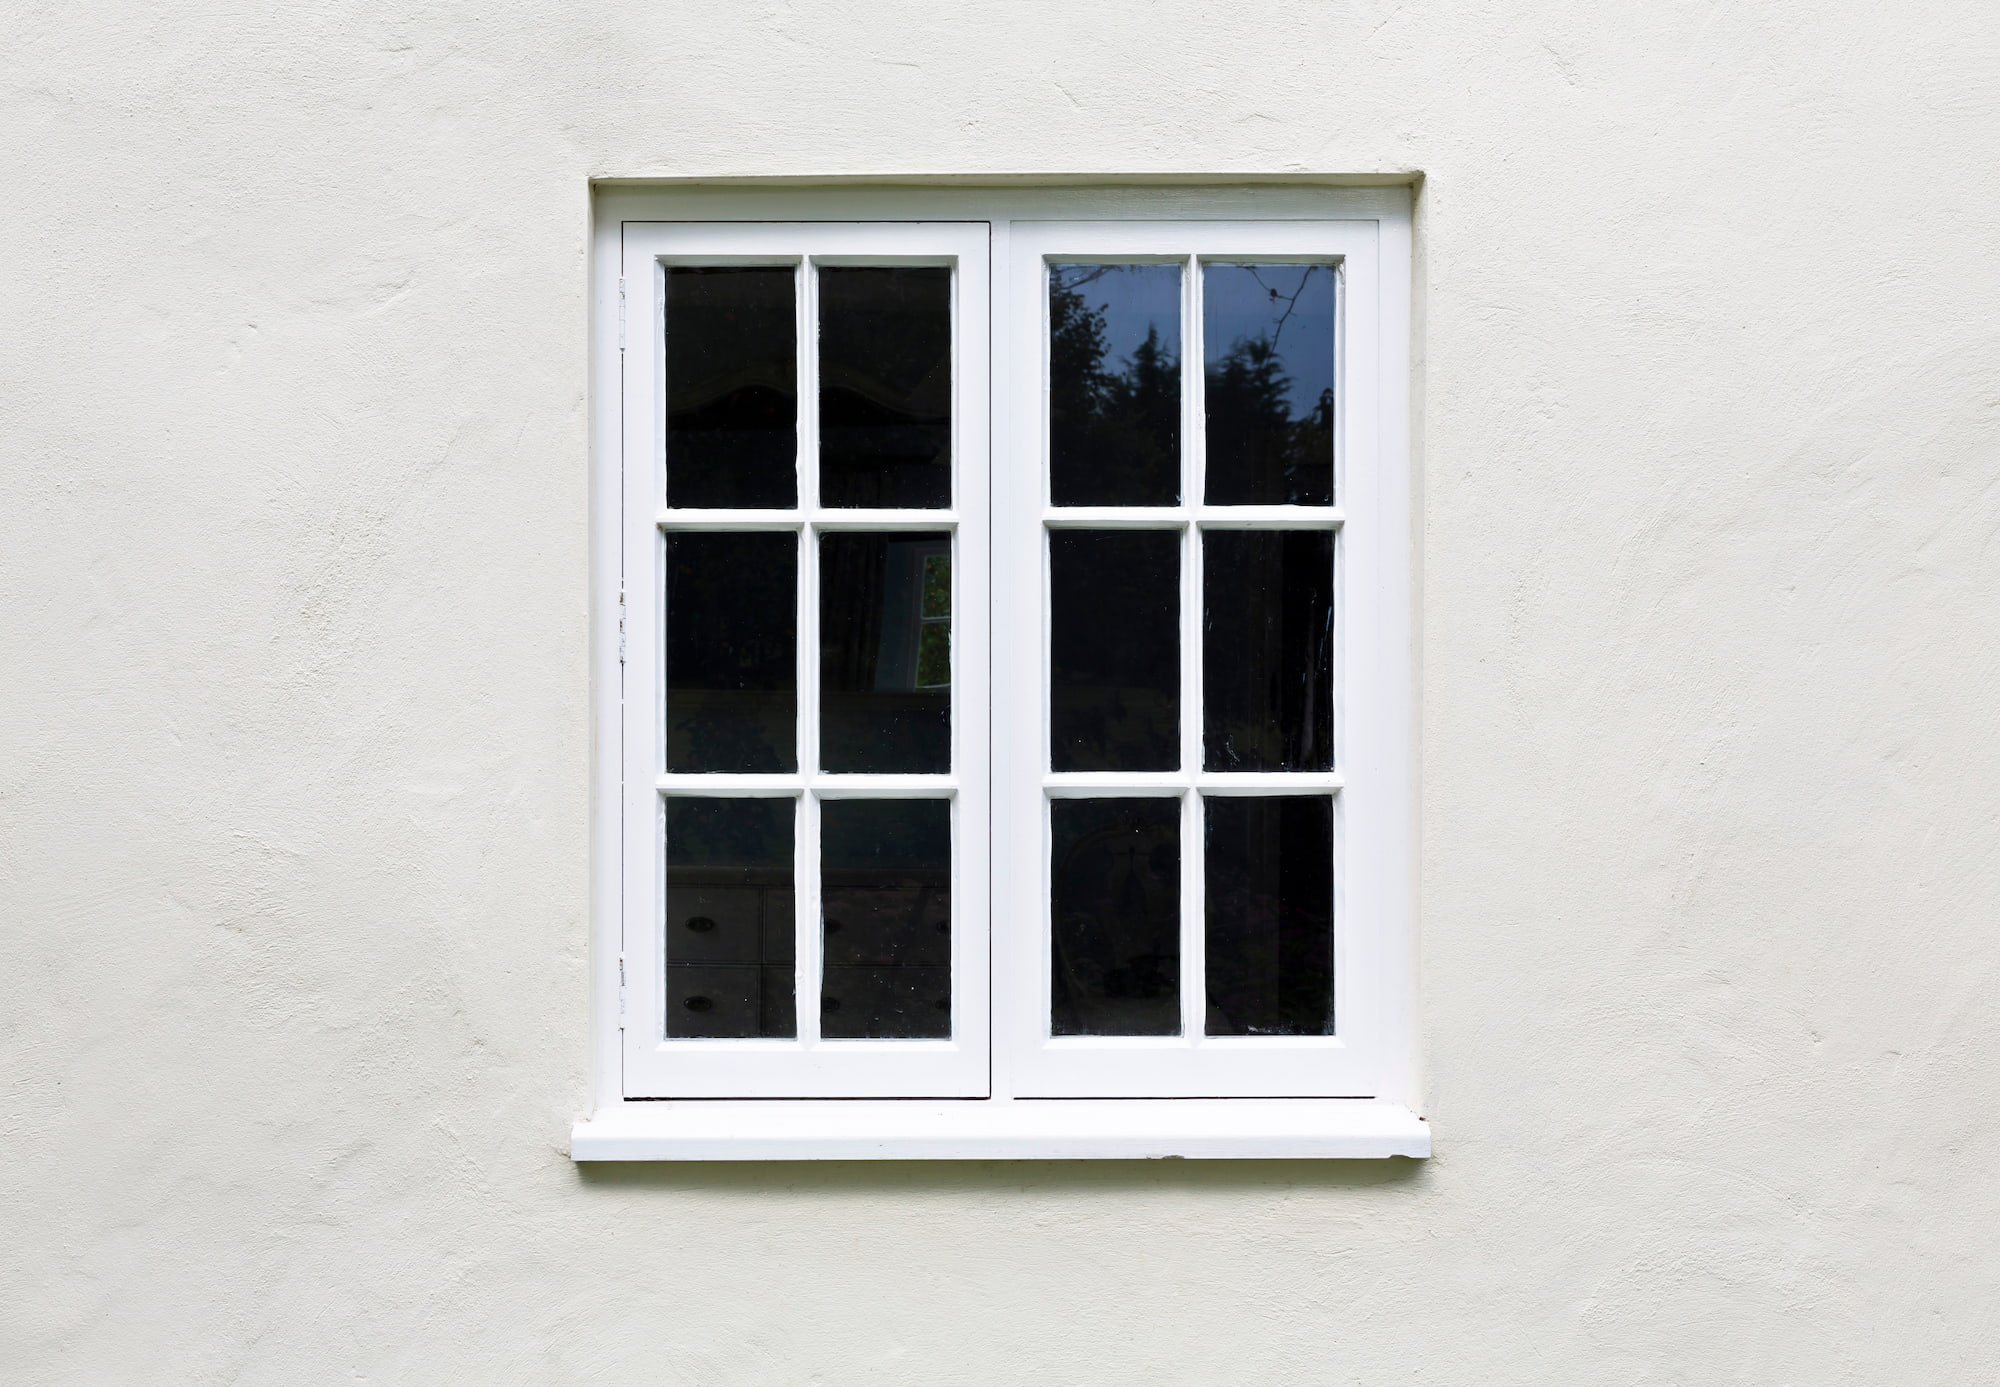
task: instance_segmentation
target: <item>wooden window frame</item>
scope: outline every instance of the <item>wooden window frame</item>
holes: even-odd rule
[[[1414,1027],[1414,545],[1409,440],[1411,222],[1408,189],[1281,185],[1221,187],[610,186],[597,189],[593,243],[593,658],[595,731],[592,944],[595,1113],[571,1132],[576,1160],[1428,1155],[1430,1133],[1419,1115]],[[658,478],[660,266],[673,262],[806,264],[806,259],[955,265],[955,488],[950,512],[829,512],[816,509],[806,464],[797,514],[664,512]],[[946,796],[954,802],[954,1038],[948,1042],[816,1042],[801,990],[801,1041],[656,1041],[662,900],[658,807],[665,791],[798,797],[797,889],[805,902],[816,874],[813,801],[823,794]],[[949,777],[814,775],[815,690],[801,665],[799,774],[767,776],[665,776],[659,763],[659,536],[678,527],[792,529],[801,536],[800,643],[810,643],[817,618],[810,537],[818,529],[945,529],[954,535],[953,772]],[[1336,1037],[1173,1037],[1105,1040],[1048,1036],[1047,801],[1082,789],[1178,795],[1183,801],[1183,871],[1198,883],[1202,795],[1311,791],[1335,797]],[[1198,533],[1206,527],[1337,530],[1335,772],[1053,776],[1046,769],[1046,535],[1050,526],[1136,522],[1183,533],[1183,719],[1194,720],[1199,692]],[[1200,261],[1298,260],[1338,266],[1336,507],[1211,508],[1200,504],[1200,338],[1183,331],[1184,504],[1145,515],[1050,510],[1046,504],[1045,265],[1061,258],[1181,261],[1185,325],[1199,324]],[[1188,993],[1200,985],[1199,898],[1182,902]],[[811,275],[801,271],[801,401],[812,391]],[[801,988],[817,975],[802,955]]]
[[[987,918],[987,468],[987,226],[964,222],[640,222],[624,227],[621,249],[629,344],[622,354],[623,440],[622,587],[626,656],[620,667],[623,759],[623,1096],[630,1099],[983,1098],[990,1091]],[[797,931],[797,1038],[789,1040],[674,1040],[665,1038],[662,1017],[664,874],[661,822],[664,798],[675,795],[789,798],[797,804],[793,883],[801,919],[818,917],[819,803],[826,798],[937,798],[952,803],[952,1039],[823,1041],[819,1034],[819,931]],[[953,504],[944,510],[824,509],[817,495],[817,267],[856,264],[950,266],[953,270]],[[669,509],[664,505],[664,355],[654,326],[664,321],[665,270],[675,264],[789,266],[795,273],[800,373],[799,506],[785,510]],[[941,775],[828,774],[818,769],[818,537],[829,532],[946,531],[954,543],[952,771]],[[663,763],[662,611],[663,537],[669,533],[747,531],[799,535],[797,772],[762,774],[669,774]],[[635,299],[645,331],[629,333]]]

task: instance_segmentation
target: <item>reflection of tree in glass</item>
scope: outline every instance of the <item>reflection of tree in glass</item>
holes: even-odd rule
[[[1324,387],[1310,406],[1295,400],[1297,387],[1279,342],[1302,297],[1331,271],[1322,266],[1306,267],[1290,295],[1266,283],[1256,266],[1216,266],[1210,272],[1249,276],[1268,298],[1272,315],[1270,328],[1237,336],[1218,358],[1211,347],[1205,373],[1208,501],[1213,504],[1330,504],[1332,497],[1334,393]],[[1306,309],[1299,320],[1305,331],[1331,330],[1331,321],[1320,322],[1320,314]],[[1260,267],[1269,273],[1282,267]]]
[[[1294,387],[1271,334],[1236,339],[1222,359],[1205,372],[1207,435],[1211,475],[1239,480],[1227,495],[1210,494],[1212,503],[1323,504],[1329,501],[1332,445],[1333,391],[1323,390],[1317,403],[1302,416],[1294,417],[1289,397]]]
[[[1137,267],[1109,266],[1057,266],[1050,272],[1052,496],[1057,505],[1120,504],[1175,504],[1179,493],[1179,367],[1175,354],[1153,324],[1119,370],[1108,369],[1109,339],[1106,304],[1091,306],[1081,289],[1104,274]]]

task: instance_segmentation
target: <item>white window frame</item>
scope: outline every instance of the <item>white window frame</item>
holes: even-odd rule
[[[1418,1108],[1413,1020],[1414,544],[1409,456],[1410,206],[1408,189],[1284,185],[1224,187],[603,187],[596,194],[593,269],[595,807],[593,841],[594,1115],[574,1127],[570,1151],[577,1160],[910,1157],[1427,1156],[1430,1136]],[[816,690],[801,668],[799,775],[664,777],[658,754],[658,694],[659,550],[662,523],[772,527],[772,515],[662,514],[659,477],[661,264],[676,257],[707,263],[799,263],[813,255],[881,263],[955,264],[954,509],[865,516],[813,508],[814,439],[801,436],[801,511],[779,527],[930,528],[954,533],[954,747],[953,1038],[950,1042],[656,1041],[663,895],[657,817],[662,791],[801,795],[796,888],[805,898],[817,878],[813,793],[939,794],[939,777],[813,776]],[[1335,773],[1049,777],[1045,747],[1045,263],[1067,258],[1310,260],[1338,265],[1340,328],[1335,508],[1231,508],[1227,519],[1199,505],[1200,366],[1194,337],[1184,337],[1184,505],[1145,518],[1193,533],[1204,524],[1338,528]],[[1086,783],[1180,795],[1306,789],[1335,795],[1337,1037],[1184,1037],[1109,1041],[1048,1035],[1046,796]],[[1184,1006],[1200,986],[1199,897],[1183,900]],[[1194,718],[1198,621],[1183,615],[1183,719]],[[813,391],[811,275],[799,297],[802,401]],[[814,640],[816,555],[801,549],[800,640]],[[1199,818],[1183,810],[1183,872],[1200,879]],[[799,1020],[809,1031],[814,970],[801,950]],[[1183,591],[1200,592],[1192,538],[1183,538]],[[1183,275],[1186,322],[1199,322],[1199,275]]]
[[[995,669],[1010,678],[995,687],[996,745],[1036,749],[998,763],[995,775],[997,860],[1037,863],[1040,870],[996,873],[994,917],[1010,924],[996,934],[997,992],[1010,1005],[999,1021],[1019,1096],[1049,1098],[1374,1097],[1391,1040],[1384,1033],[1382,960],[1371,946],[1380,931],[1345,927],[1350,920],[1378,918],[1375,873],[1351,884],[1344,864],[1356,837],[1363,855],[1376,850],[1363,825],[1374,820],[1383,769],[1371,762],[1353,777],[1363,810],[1354,811],[1346,782],[1350,757],[1379,745],[1374,710],[1364,703],[1358,727],[1346,708],[1349,668],[1377,668],[1395,652],[1381,647],[1381,626],[1355,620],[1339,597],[1351,547],[1369,527],[1345,532],[1346,458],[1375,456],[1374,410],[1336,408],[1335,506],[1209,506],[1202,503],[1204,430],[1201,265],[1244,262],[1329,264],[1337,275],[1336,400],[1375,393],[1374,354],[1342,352],[1337,330],[1350,314],[1367,323],[1377,312],[1376,230],[1351,221],[1120,221],[1014,223],[1008,326],[1012,359],[1033,368],[1016,372],[1010,412],[1035,426],[1017,441],[1023,483],[1000,492],[995,511]],[[1065,261],[1176,264],[1182,268],[1182,503],[1171,507],[1053,507],[1048,497],[1047,266]],[[1201,533],[1217,528],[1336,531],[1334,772],[1222,773],[1202,770]],[[1048,762],[1048,595],[1045,536],[1056,529],[1171,528],[1180,533],[1180,771],[1051,773]],[[1204,1036],[1203,799],[1209,795],[1329,794],[1335,815],[1335,1036]],[[1049,806],[1057,797],[1168,796],[1181,802],[1180,1035],[1138,1037],[1050,1036]],[[1371,548],[1355,567],[1364,583],[1379,560]],[[1371,514],[1373,497],[1364,493],[1359,510]]]
[[[621,254],[629,325],[633,298],[645,305],[646,345],[623,352],[625,502],[623,576],[627,657],[622,669],[626,864],[621,935],[625,971],[624,1096],[635,1099],[984,1097],[989,1091],[987,900],[987,472],[987,226],[982,223],[648,223],[626,227]],[[666,270],[675,264],[788,266],[794,270],[801,404],[817,395],[817,267],[854,264],[950,267],[953,271],[952,506],[941,510],[825,509],[818,504],[817,407],[801,407],[797,510],[667,509],[664,478],[665,359],[652,325],[663,322]],[[937,798],[952,803],[951,1040],[821,1040],[819,930],[797,931],[795,1040],[665,1039],[662,1019],[665,933],[662,810],[667,795],[786,797],[796,803],[794,885],[801,919],[818,919],[819,803],[826,798]],[[665,534],[748,530],[799,534],[796,773],[669,774],[663,762],[662,654],[660,632]],[[818,647],[819,534],[884,531],[947,531],[956,549],[953,571],[951,773],[940,775],[825,774],[818,768],[819,686],[811,653]]]

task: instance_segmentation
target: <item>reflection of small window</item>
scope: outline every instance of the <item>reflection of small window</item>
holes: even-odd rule
[[[624,297],[608,475],[622,479],[618,650],[607,775],[621,796],[604,935],[611,971],[604,1109],[575,1138],[579,1157],[1424,1154],[1429,1143],[1412,1113],[1407,952],[1411,839],[1408,476],[1403,444],[1408,277],[1408,200],[1392,190],[1261,190],[1122,193],[1112,221],[1086,191],[843,193],[869,220],[811,220],[813,194],[604,194],[619,209],[599,245]]]
[[[949,686],[950,678],[949,620],[950,616],[950,560],[948,551],[924,555],[922,566],[917,682],[919,687],[934,688]]]
[[[891,543],[888,547],[887,579],[884,590],[881,653],[877,661],[877,689],[944,689],[950,686],[950,555],[947,541]]]

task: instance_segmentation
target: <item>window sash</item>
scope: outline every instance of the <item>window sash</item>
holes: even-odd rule
[[[627,318],[621,365],[623,444],[621,555],[623,628],[621,853],[622,1089],[627,1098],[976,1097],[990,1093],[987,858],[988,596],[987,518],[989,226],[979,223],[759,223],[628,223],[620,257]],[[818,502],[817,287],[815,265],[953,265],[953,491],[951,508],[935,510],[823,509]],[[663,342],[665,269],[673,264],[795,265],[800,417],[797,511],[667,509],[664,474],[665,391]],[[953,542],[952,772],[939,775],[826,774],[819,771],[818,534],[913,529],[949,532]],[[790,531],[798,538],[797,772],[770,774],[669,774],[664,765],[663,589],[665,533],[704,530]],[[952,1038],[948,1040],[825,1040],[818,1038],[820,970],[819,801],[830,798],[948,798],[952,807]],[[667,793],[785,798],[797,803],[793,881],[797,896],[796,1039],[666,1039],[663,1012],[666,957],[664,803]]]
[[[1370,862],[1380,835],[1358,821],[1395,808],[1385,789],[1399,769],[1362,749],[1391,730],[1379,724],[1383,708],[1359,690],[1407,655],[1346,594],[1376,592],[1398,543],[1374,522],[1385,484],[1375,424],[1379,249],[1374,221],[1015,222],[1010,228],[999,357],[1010,366],[1000,414],[1013,424],[994,512],[994,745],[1014,750],[995,764],[994,797],[995,922],[996,1067],[1021,1097],[1371,1097],[1382,1091],[1395,1046],[1385,997],[1393,982],[1378,922],[1388,906]],[[1217,506],[1203,501],[1201,263],[1249,260],[1335,263],[1337,267],[1335,506]],[[1049,339],[1047,265],[1069,261],[1182,264],[1182,500],[1179,506],[1056,508],[1049,503]],[[1335,530],[1334,771],[1222,774],[1201,769],[1201,532],[1210,528]],[[1052,773],[1049,768],[1049,532],[1057,528],[1170,528],[1181,537],[1180,771]],[[1303,792],[1333,796],[1335,1036],[1205,1036],[1202,796]],[[1181,800],[1180,1035],[1141,1037],[1051,1036],[1051,801],[1072,796],[1176,796]]]

